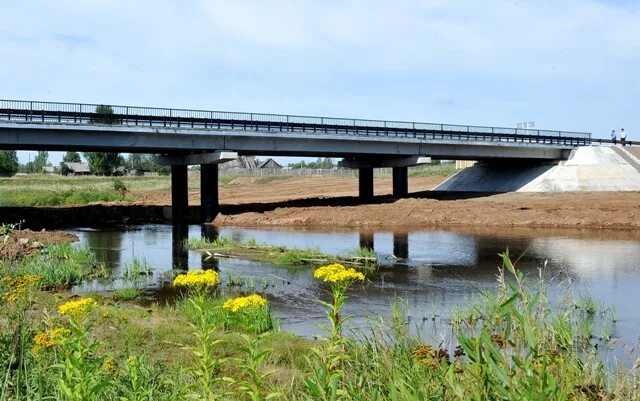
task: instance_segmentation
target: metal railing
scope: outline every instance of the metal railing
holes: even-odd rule
[[[257,132],[299,132],[306,133],[404,137],[426,139],[522,142],[578,146],[591,143],[591,133],[544,130],[458,125],[414,122],[373,120],[252,113],[125,106],[12,100],[0,100],[0,120],[38,123],[83,124],[105,124],[114,125],[201,129],[209,130],[222,129],[243,130]]]

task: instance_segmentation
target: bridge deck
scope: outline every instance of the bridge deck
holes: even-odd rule
[[[5,100],[0,100],[0,120],[16,122],[62,124],[116,125],[165,128],[216,130],[240,130],[268,134],[272,132],[283,132],[384,137],[401,137],[437,140],[505,142],[519,142],[576,146],[589,144],[591,137],[591,133],[577,132],[459,125],[395,121],[371,120],[270,114],[158,108],[69,103]]]

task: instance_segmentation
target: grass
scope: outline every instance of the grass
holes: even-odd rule
[[[456,312],[457,325],[439,328],[430,341],[418,337],[406,324],[406,304],[397,303],[391,320],[378,322],[365,329],[354,329],[350,336],[339,335],[313,341],[280,331],[268,322],[271,318],[268,309],[250,312],[242,318],[228,314],[220,306],[232,294],[219,290],[211,292],[189,291],[176,303],[142,308],[132,303],[115,303],[95,295],[96,304],[85,316],[61,316],[56,310],[66,297],[28,287],[16,302],[4,302],[0,311],[0,400],[165,400],[188,399],[213,400],[385,400],[394,401],[425,400],[461,401],[466,400],[490,400],[611,401],[640,399],[638,370],[622,366],[609,368],[604,365],[594,345],[607,343],[593,334],[593,326],[611,330],[614,323],[597,303],[568,299],[557,305],[550,305],[544,280],[525,278],[505,253],[495,289],[478,293],[479,301]],[[56,327],[65,327],[64,341],[54,341],[41,351],[34,352],[34,335]],[[341,323],[350,317],[340,312]],[[69,254],[66,249],[56,255]]]
[[[304,248],[288,248],[259,244],[252,238],[245,242],[239,241],[227,236],[219,236],[213,240],[209,240],[202,238],[189,238],[185,245],[189,249],[207,252],[213,252],[219,255],[266,262],[278,265],[294,266],[299,265],[319,265],[340,262],[372,267],[377,266],[377,258],[374,251],[363,248],[356,249],[353,254],[333,255],[324,254],[317,248],[312,247]]]
[[[112,297],[115,301],[131,301],[135,300],[139,298],[143,295],[143,291],[136,287],[128,287],[126,288],[117,289],[114,293]]]
[[[455,174],[457,171],[454,163],[443,163],[445,164],[433,165],[427,165],[411,171],[409,173],[409,177],[420,177],[443,176],[449,176]]]
[[[134,257],[131,262],[124,265],[122,269],[122,278],[126,280],[135,280],[141,277],[145,277],[153,274],[154,268],[144,259],[139,259],[136,257]]]
[[[2,196],[0,200],[0,206],[54,206],[77,205],[87,204],[97,202],[132,201],[136,199],[130,196],[122,197],[112,191],[87,189],[85,190],[61,190],[63,191],[51,190],[17,189],[0,189]]]
[[[16,276],[35,275],[41,277],[40,284],[43,288],[65,288],[79,283],[84,279],[105,275],[99,263],[97,263],[93,254],[88,248],[74,246],[68,243],[53,245],[48,245],[39,253],[24,257],[10,263],[4,262],[5,274]]]

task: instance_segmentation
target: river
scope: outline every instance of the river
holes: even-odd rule
[[[266,294],[282,328],[303,336],[315,336],[322,332],[318,325],[325,322],[324,310],[317,300],[326,297],[325,286],[312,278],[312,267],[287,267],[234,259],[206,259],[198,252],[183,250],[180,244],[185,238],[211,237],[220,234],[244,241],[254,238],[258,243],[291,247],[316,247],[325,253],[338,254],[352,251],[360,245],[373,246],[384,265],[365,286],[356,286],[351,292],[346,312],[354,317],[352,325],[364,327],[381,317],[390,317],[390,304],[400,298],[407,304],[411,328],[428,336],[437,336],[456,309],[468,305],[478,298],[478,290],[495,287],[497,270],[500,265],[499,253],[508,248],[519,269],[531,277],[544,276],[552,297],[558,301],[568,288],[577,296],[588,293],[600,304],[615,311],[616,322],[611,334],[631,347],[639,341],[640,324],[640,234],[632,231],[544,230],[524,229],[429,230],[360,232],[356,230],[260,229],[222,227],[218,230],[210,226],[190,226],[178,231],[167,225],[144,225],[95,230],[78,228],[67,230],[79,236],[81,244],[86,244],[117,276],[121,268],[135,258],[144,259],[154,268],[154,274],[147,286],[150,292],[156,291],[173,266],[219,269],[223,286],[231,281],[242,282],[244,290],[254,289]],[[122,285],[121,280],[95,280],[74,288],[75,292],[110,292]]]

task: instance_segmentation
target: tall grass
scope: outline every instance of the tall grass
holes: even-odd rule
[[[479,292],[480,301],[457,311],[456,324],[444,327],[428,341],[413,333],[406,323],[405,306],[396,303],[391,321],[381,321],[366,329],[354,329],[349,333],[331,332],[330,337],[312,341],[279,332],[265,323],[272,318],[268,309],[253,310],[243,318],[227,314],[220,306],[229,295],[217,290],[190,293],[174,306],[142,308],[128,304],[110,305],[98,303],[83,321],[58,314],[55,307],[61,303],[55,295],[37,292],[16,302],[2,304],[0,311],[0,401],[27,400],[168,400],[187,399],[210,400],[378,400],[383,401],[443,400],[447,401],[532,400],[570,401],[631,400],[640,399],[640,374],[633,368],[604,366],[595,345],[607,343],[605,336],[595,336],[595,330],[602,327],[612,330],[615,324],[612,315],[595,302],[569,299],[553,306],[547,296],[547,283],[540,277],[526,278],[504,253],[495,290]],[[39,353],[33,351],[35,333],[61,326],[70,331],[65,340]],[[341,324],[349,317],[337,312],[331,315],[333,325]],[[39,302],[44,302],[50,312],[43,311]]]
[[[45,288],[54,288],[67,287],[81,282],[85,276],[93,276],[99,266],[93,253],[87,247],[78,247],[65,242],[61,244],[51,245],[46,246],[41,252],[17,260],[8,268],[6,268],[6,272],[10,274],[19,276],[24,275],[36,275],[41,277],[40,283]]]
[[[113,191],[85,189],[83,190],[69,190],[57,191],[24,189],[20,190],[12,189],[2,189],[2,196],[0,199],[0,206],[53,206],[76,205],[86,204],[96,202],[109,202],[125,200],[130,201],[134,200],[132,196],[122,197]]]

